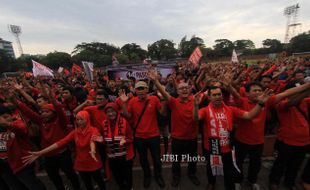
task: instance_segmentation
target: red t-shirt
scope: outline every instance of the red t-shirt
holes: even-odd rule
[[[223,126],[223,128],[219,129],[220,133],[220,137],[221,151],[222,153],[226,153],[231,151],[230,144],[230,133],[229,128],[232,127],[234,118],[242,118],[245,113],[246,112],[235,107],[227,106],[229,116],[222,117],[220,118],[222,123],[227,123],[228,126]],[[199,110],[199,118],[203,120],[204,120],[204,148],[208,150],[209,150],[209,138],[211,135],[211,129],[210,120],[211,120],[209,111],[208,106]],[[220,112],[222,116],[223,115],[224,109],[223,107],[219,108],[214,108],[219,114]]]
[[[65,146],[70,142],[75,139],[75,149],[76,151],[74,165],[74,169],[77,171],[94,171],[99,169],[102,167],[102,163],[100,158],[99,151],[96,151],[96,157],[98,161],[97,162],[92,158],[90,153],[89,152],[91,151],[90,147],[90,143],[93,136],[98,136],[100,135],[97,128],[93,127],[89,127],[86,132],[82,134],[82,133],[77,132],[77,129],[76,129],[72,131],[64,138],[57,142],[57,144],[60,148]]]
[[[103,108],[99,108],[101,107],[97,105],[93,106],[88,106],[83,109],[83,110],[87,111],[90,115],[92,126],[97,127],[95,128],[100,129],[102,128],[101,126],[103,125],[103,121],[106,119],[106,115]]]
[[[190,96],[187,102],[182,102],[180,98],[177,98],[171,97],[168,103],[169,106],[171,110],[171,135],[173,138],[187,140],[193,139],[197,138],[198,130],[198,122],[193,121],[193,117],[194,101],[193,96]]]
[[[0,133],[0,137],[2,141],[3,144],[0,146],[7,146],[5,147],[0,147],[1,149],[5,148],[7,152],[8,163],[9,163],[11,170],[12,168],[13,173],[17,173],[25,167],[25,165],[22,161],[22,158],[28,155],[32,148],[32,146],[28,137],[28,130],[25,123],[21,120],[17,120],[9,124],[13,127],[5,132]]]
[[[159,111],[161,107],[161,104],[159,100],[156,96],[146,96],[148,97],[144,100],[140,100],[138,97],[134,97],[129,101],[128,106],[128,111],[131,115],[133,126],[137,128],[136,129],[135,137],[147,139],[153,137],[160,136],[160,134],[157,119],[157,111]],[[140,115],[146,102],[146,99],[149,99],[149,102],[145,111],[138,126],[136,127],[136,125],[138,121]]]
[[[279,119],[280,125],[278,131],[278,139],[282,141],[287,144],[295,146],[304,146],[310,144],[309,125],[308,121],[305,118],[295,106],[289,107],[291,108],[286,108],[285,106],[288,101],[287,98],[286,100],[282,100],[276,107],[277,112]],[[308,107],[310,103],[310,98],[304,98],[299,105],[299,107],[309,118]]]
[[[261,109],[261,112],[254,118],[250,120],[242,119],[238,119],[237,122],[238,124],[236,129],[236,133],[235,135],[237,140],[243,143],[253,145],[263,144],[264,142],[264,133],[266,117],[268,109],[269,108],[274,104],[276,96],[275,95],[270,97],[268,101],[265,103],[265,107]],[[252,103],[248,98],[242,98],[239,100],[237,100],[237,104],[239,108],[243,110],[248,111],[252,110],[256,105],[256,103]]]
[[[41,148],[45,148],[53,144],[66,136],[67,124],[67,119],[65,114],[61,106],[59,105],[54,107],[57,113],[57,116],[52,120],[48,122],[44,122],[40,115],[35,112],[28,107],[24,104],[20,102],[19,101],[18,106],[19,110],[21,111],[23,115],[24,115],[40,127],[41,147]],[[59,150],[57,151],[53,151],[47,154],[47,156],[53,156],[64,151],[65,150]]]
[[[246,91],[245,87],[240,87],[239,92],[240,96],[242,97],[246,97]]]

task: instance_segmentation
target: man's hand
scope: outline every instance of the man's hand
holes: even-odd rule
[[[120,146],[121,146],[125,145],[126,141],[125,137],[121,139],[120,142]]]
[[[128,99],[129,99],[124,90],[120,90],[119,92],[119,96],[122,102],[124,102],[124,103],[128,101]]]
[[[271,95],[273,94],[273,90],[272,89],[268,89],[268,88],[262,93],[264,94],[262,94],[258,97],[258,101],[263,103],[267,102]]]
[[[194,96],[194,100],[195,106],[199,106],[199,104],[200,104],[202,100],[202,96],[200,95],[201,91],[197,92]]]
[[[158,74],[156,70],[154,69],[150,69],[148,72],[148,77],[152,80],[154,81],[158,79]]]
[[[17,90],[22,90],[23,86],[24,85],[20,84],[16,83],[15,85],[14,83],[14,88]]]

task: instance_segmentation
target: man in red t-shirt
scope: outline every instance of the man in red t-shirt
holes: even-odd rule
[[[43,183],[36,177],[34,169],[34,165],[25,165],[21,158],[29,154],[28,153],[33,148],[29,139],[29,133],[25,123],[20,119],[15,120],[8,108],[1,106],[0,109],[0,171],[1,169],[0,176],[3,179],[10,189],[19,190],[25,189],[25,187],[28,189],[44,190],[46,189]]]
[[[204,120],[204,148],[206,149],[207,167],[207,173],[209,185],[206,189],[213,190],[216,180],[215,175],[224,175],[224,182],[226,190],[230,190],[234,189],[234,182],[232,178],[233,168],[237,164],[233,163],[234,159],[232,155],[230,140],[230,133],[233,128],[233,118],[251,119],[258,115],[261,110],[264,106],[269,97],[271,92],[270,90],[266,90],[262,95],[258,97],[258,104],[249,111],[244,111],[239,109],[235,107],[227,106],[223,103],[223,98],[221,90],[219,87],[213,87],[215,86],[209,88],[208,92],[208,96],[210,103],[207,107],[203,108],[198,111],[198,107],[200,102],[198,96],[195,96],[195,104],[193,112],[194,119],[197,121],[200,120]]]
[[[175,187],[178,186],[180,179],[181,175],[181,171],[180,162],[188,162],[188,175],[191,180],[195,185],[199,185],[200,183],[196,175],[196,167],[197,161],[192,162],[187,159],[182,159],[188,155],[192,158],[197,157],[197,144],[198,126],[198,122],[194,121],[192,111],[194,107],[194,100],[193,96],[190,96],[191,90],[187,83],[178,83],[177,88],[178,98],[175,98],[168,94],[158,80],[158,76],[156,71],[149,71],[149,78],[153,80],[158,90],[168,102],[168,105],[171,111],[171,138],[172,136],[171,146],[172,154],[175,158],[172,162],[172,167],[173,179],[171,185]]]
[[[279,118],[279,124],[277,140],[275,144],[275,148],[278,153],[277,157],[274,163],[269,176],[270,186],[270,190],[278,190],[281,179],[284,174],[284,185],[289,189],[296,189],[295,182],[296,176],[298,175],[298,171],[304,159],[310,144],[309,121],[309,113],[310,97],[309,99],[310,92],[309,88],[301,93],[300,93],[283,100],[276,106],[277,113]],[[291,87],[295,86],[295,82],[291,80],[286,87],[287,89]],[[308,87],[310,83],[307,83]]]
[[[123,92],[120,93],[120,97],[124,104],[122,104],[123,113],[126,118],[131,120],[132,125],[134,134],[134,140],[135,146],[139,155],[140,163],[143,169],[144,173],[144,187],[146,188],[150,186],[151,180],[151,172],[148,160],[147,154],[149,149],[151,153],[154,164],[154,171],[155,179],[158,184],[161,188],[165,188],[165,184],[161,174],[162,170],[162,165],[160,157],[160,134],[157,119],[157,112],[163,113],[163,109],[159,100],[156,96],[149,96],[148,93],[149,89],[147,84],[143,81],[140,81],[135,84],[135,91],[138,97],[134,97],[129,100],[125,93]],[[129,101],[128,102],[128,110],[125,102]]]
[[[258,174],[260,170],[261,164],[261,159],[264,143],[264,133],[267,111],[268,113],[268,109],[284,98],[303,91],[310,87],[309,83],[304,85],[300,86],[272,96],[269,98],[261,112],[252,120],[247,120],[239,119],[237,123],[238,124],[236,129],[235,138],[236,140],[234,144],[236,149],[236,156],[237,164],[242,173],[235,172],[235,177],[236,189],[241,188],[241,183],[243,179],[242,170],[243,162],[247,155],[249,155],[250,162],[248,170],[248,180],[251,184],[254,189],[259,189],[259,185],[256,183]],[[253,82],[246,85],[246,91],[247,97],[241,97],[236,94],[235,95],[237,106],[241,109],[248,111],[254,107],[258,101],[258,97],[263,93],[263,87],[259,83]]]

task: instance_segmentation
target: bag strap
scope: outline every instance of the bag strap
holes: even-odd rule
[[[144,105],[143,109],[139,116],[138,120],[135,126],[134,128],[133,126],[133,137],[135,137],[135,133],[137,128],[138,128],[139,125],[143,115],[144,115],[144,113],[149,102],[149,98],[148,101],[147,99]]]

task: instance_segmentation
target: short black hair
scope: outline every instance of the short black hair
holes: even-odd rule
[[[73,91],[73,88],[69,86],[65,86],[62,88],[62,91],[68,90],[73,96],[74,89]]]
[[[273,75],[268,74],[261,76],[259,79],[259,81],[262,81],[263,78],[268,78],[272,80],[272,76]]]
[[[129,86],[123,85],[122,84],[119,88],[120,91],[120,89],[125,90],[125,92],[127,95],[130,91],[128,87]]]
[[[97,91],[96,96],[98,95],[102,95],[106,98],[104,99],[108,99],[108,97],[109,97],[107,92],[105,90],[101,89]]]
[[[298,84],[302,84],[302,81],[298,80],[291,80],[291,81],[287,83],[284,89],[285,90],[296,87]]]
[[[0,107],[0,116],[6,114],[12,114],[12,112],[9,108],[2,105]]]
[[[136,79],[136,78],[132,76],[128,77],[128,79],[134,81],[135,83]]]
[[[303,71],[299,69],[300,70],[295,71],[293,75],[295,78],[296,74],[301,73],[305,75],[304,71]]]
[[[247,84],[246,83],[245,88],[246,92],[250,92],[250,91],[253,85],[254,86],[258,86],[263,89],[262,85],[260,83],[256,82],[252,82]]]
[[[211,95],[211,91],[217,89],[222,89],[220,87],[216,86],[210,86],[208,89],[208,95],[210,96]]]
[[[46,97],[42,95],[39,95],[36,99],[36,100],[41,99],[42,99],[47,102],[50,100]]]

